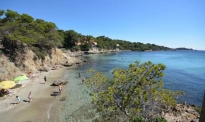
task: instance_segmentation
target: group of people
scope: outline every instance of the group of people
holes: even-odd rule
[[[59,87],[59,94],[60,96],[63,90],[63,83],[60,83],[58,87]],[[32,102],[32,94],[30,91],[28,96],[29,102],[28,100],[29,103]],[[19,104],[21,100],[19,96],[16,96],[17,100],[17,104]],[[83,76],[82,81],[83,84],[85,82],[85,78]],[[46,84],[47,79],[45,75],[44,80]],[[79,77],[81,77],[81,72],[79,72]]]
[[[0,92],[0,96],[5,96],[9,94],[10,92],[6,89],[1,89]]]
[[[82,83],[84,83],[85,82],[85,78],[83,77],[82,79]],[[81,72],[79,72],[79,77],[81,77]]]
[[[29,92],[28,97],[29,100],[28,101],[30,104],[32,101],[32,92]],[[19,104],[21,100],[19,96],[16,96],[17,99],[17,103],[15,104]],[[44,80],[46,84],[46,81],[47,79],[45,75]],[[28,76],[32,75],[31,74],[31,72],[29,72]]]
[[[32,94],[33,93],[29,92],[28,97],[29,100],[28,101],[30,104],[32,101]],[[19,96],[16,96],[17,100],[17,103],[15,104],[18,104],[22,101],[21,100]]]

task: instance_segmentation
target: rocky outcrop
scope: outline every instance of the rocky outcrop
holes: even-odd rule
[[[49,52],[45,55],[44,59],[41,59],[37,58],[36,54],[29,48],[31,48],[29,45],[25,44],[20,41],[11,41],[3,40],[2,43],[4,50],[4,55],[3,53],[0,57],[0,80],[7,80],[5,79],[11,80],[15,77],[21,74],[23,73],[21,72],[36,72],[40,70],[43,71],[47,71],[51,69],[54,65],[59,65],[72,66],[72,65],[81,63],[82,61],[64,54],[60,49],[56,48],[49,48],[45,51]]]
[[[13,80],[14,77],[19,75],[23,73],[15,66],[13,62],[10,62],[8,58],[4,55],[1,55],[0,58],[0,81],[7,80]]]
[[[199,114],[194,108],[194,107],[187,105],[181,104],[177,104],[177,106],[168,112],[166,113],[162,113],[162,116],[169,122],[198,122],[199,120],[200,115]]]

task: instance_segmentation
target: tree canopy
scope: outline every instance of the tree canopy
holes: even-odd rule
[[[51,46],[49,47],[63,47],[67,49],[69,49],[73,51],[87,51],[91,49],[95,46],[96,47],[100,50],[113,50],[118,48],[121,50],[128,50],[139,51],[154,50],[152,51],[161,50],[170,50],[170,48],[153,44],[148,44],[150,43],[145,44],[138,42],[131,42],[124,40],[116,39],[112,39],[108,37],[104,36],[93,37],[92,35],[83,35],[73,30],[58,30],[57,26],[53,22],[49,22],[45,21],[42,19],[35,19],[31,16],[27,14],[23,13],[24,14],[18,14],[20,13],[7,9],[9,10],[3,11],[5,10],[0,10],[0,36],[3,36],[4,39],[15,41],[18,40],[31,46],[32,46],[40,48]],[[94,42],[98,43],[96,44],[98,45],[94,45]],[[34,48],[32,49],[36,49],[38,48]]]
[[[150,61],[140,64],[137,60],[134,64],[130,64],[128,69],[120,69],[118,68],[114,69],[112,78],[109,78],[102,73],[94,70],[89,70],[90,77],[86,81],[86,85],[91,89],[92,101],[98,108],[100,111],[111,112],[121,111],[129,118],[133,120],[133,118],[137,118],[141,117],[145,119],[151,120],[162,112],[168,110],[172,107],[176,105],[175,96],[180,94],[183,92],[174,92],[170,90],[163,88],[163,83],[162,78],[164,74],[165,65],[161,64],[154,64]]]
[[[14,11],[8,9],[5,13],[2,10],[0,13],[2,15],[4,14],[5,16],[1,18],[0,23],[0,30],[5,39],[14,40],[12,41],[18,40],[31,45],[38,45],[42,46],[46,45],[48,46],[52,46],[56,47],[57,46],[61,46],[63,41],[57,30],[57,28],[55,24],[51,22],[47,22],[41,19],[38,19],[34,20],[34,18],[27,14],[21,14],[21,15]]]
[[[90,45],[89,48],[92,48],[92,44],[93,42],[97,42],[97,46],[99,50],[105,49],[106,50],[114,50],[117,48],[119,48],[120,50],[124,50],[141,51],[151,50],[153,51],[166,50],[170,50],[170,48],[162,46],[160,46],[153,44],[148,44],[150,43],[145,44],[138,42],[132,42],[134,43],[124,40],[114,39],[108,38],[110,37],[101,36],[95,37],[88,35],[83,35],[74,31],[75,30],[69,30],[64,32],[64,47],[69,49],[70,48],[75,47],[75,43],[80,42],[81,42],[81,46],[80,50],[86,50],[82,48],[87,44]],[[117,47],[117,44],[119,44],[119,47]]]
[[[47,22],[41,19],[35,19],[29,15],[27,14],[20,14],[14,11],[8,9],[5,13],[2,9],[0,12],[0,36],[9,41],[20,41],[29,45],[34,52],[38,57],[43,58],[48,53],[46,48],[49,47],[61,47],[62,45],[63,38],[59,33],[57,30],[57,26],[53,23],[51,22]]]

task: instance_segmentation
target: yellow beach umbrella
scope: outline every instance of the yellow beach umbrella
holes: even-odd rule
[[[13,87],[17,84],[13,81],[1,81],[0,84],[0,89],[8,89]]]

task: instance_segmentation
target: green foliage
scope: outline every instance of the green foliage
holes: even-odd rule
[[[79,51],[81,48],[78,46],[74,46],[72,49],[72,51]]]
[[[0,11],[0,15],[2,14],[6,15],[1,18],[0,21],[0,31],[2,35],[6,40],[17,41],[17,40],[27,44],[36,54],[38,58],[44,59],[48,52],[44,50],[46,50],[50,49],[52,47],[61,47],[62,45],[63,37],[59,31],[57,31],[57,28],[55,24],[51,22],[47,22],[41,19],[38,19],[34,20],[34,18],[27,14],[23,14],[21,15],[16,12],[11,10],[8,10],[4,13],[4,11]]]
[[[34,21],[34,18],[30,16],[27,14],[23,14],[19,17],[18,21],[21,23],[30,23]]]
[[[43,60],[45,59],[45,54],[43,52],[37,51],[37,52],[35,52],[36,53],[36,55],[38,58]],[[36,57],[33,57],[36,58]],[[35,60],[35,59],[34,59]]]
[[[201,107],[196,106],[195,108],[194,106],[194,110],[196,110],[200,115],[201,111]]]
[[[88,50],[92,47],[90,43],[87,43],[83,45],[82,44],[81,49],[84,51],[90,51]]]
[[[0,55],[4,53],[3,52],[1,48],[0,51]]]
[[[73,30],[67,30],[69,31],[65,31],[64,34],[64,47],[67,48],[71,48],[75,46],[75,43],[80,42],[80,37],[78,33]]]
[[[16,12],[8,9],[5,14],[5,17],[6,21],[13,22],[17,21],[17,19],[21,16]]]
[[[144,118],[152,118],[156,115],[160,114],[161,111],[167,110],[176,105],[175,96],[179,94],[178,92],[174,92],[163,88],[162,78],[164,74],[165,65],[161,64],[154,64],[149,61],[141,64],[137,60],[134,64],[130,64],[128,69],[120,69],[116,68],[113,72],[113,78],[108,78],[101,73],[94,70],[89,70],[90,77],[86,81],[87,86],[92,90],[92,97],[93,103],[97,105],[101,111],[107,110],[110,111],[114,111],[121,110],[126,115],[131,118],[136,117],[142,116]]]
[[[0,18],[3,14],[4,16],[4,10],[0,10]]]
[[[4,38],[11,40],[19,40],[31,46],[46,47],[63,47],[67,49],[70,49],[74,51],[82,50],[83,51],[88,51],[94,46],[92,42],[97,42],[97,46],[99,50],[105,49],[108,50],[112,50],[118,48],[122,50],[147,51],[145,50],[169,50],[169,48],[152,44],[144,44],[139,42],[135,43],[137,42],[132,43],[128,41],[116,39],[112,39],[108,37],[102,36],[96,37],[96,38],[90,35],[83,35],[73,30],[57,30],[57,26],[53,23],[51,22],[47,22],[41,19],[35,19],[31,16],[27,14],[20,14],[14,11],[8,9],[5,13],[4,10],[0,10],[0,31],[3,35]],[[119,46],[116,45],[119,44]]]
[[[69,30],[65,31],[59,30],[59,32],[64,38],[63,46],[66,48],[71,49],[75,46],[76,46],[76,43],[80,42],[81,44],[81,50],[86,51],[87,51],[92,48],[93,45],[92,44],[93,41],[97,42],[97,46],[99,50],[105,49],[108,50],[113,50],[117,48],[121,49],[122,50],[128,50],[139,51],[154,50],[152,51],[161,50],[167,50],[171,49],[163,46],[158,46],[154,44],[148,44],[150,43],[145,44],[138,42],[130,43],[132,42],[122,40],[114,39],[108,38],[110,37],[100,36],[95,38],[95,37],[88,35],[87,36],[83,35],[80,34],[73,30]],[[117,44],[119,44],[119,47],[117,47]]]
[[[161,117],[158,117],[154,119],[154,122],[167,122],[167,120]]]
[[[55,24],[51,22],[47,22],[41,19],[39,19],[33,20],[35,19],[27,14],[23,14],[21,15],[16,12],[11,10],[7,10],[5,13],[5,16],[0,23],[1,23],[0,30],[4,35],[4,39],[5,38],[12,40],[19,40],[30,45],[34,45],[49,46],[53,47],[62,46],[63,37],[58,33],[57,28]]]
[[[145,122],[144,118],[140,116],[141,117],[134,117],[132,118],[132,122]]]

